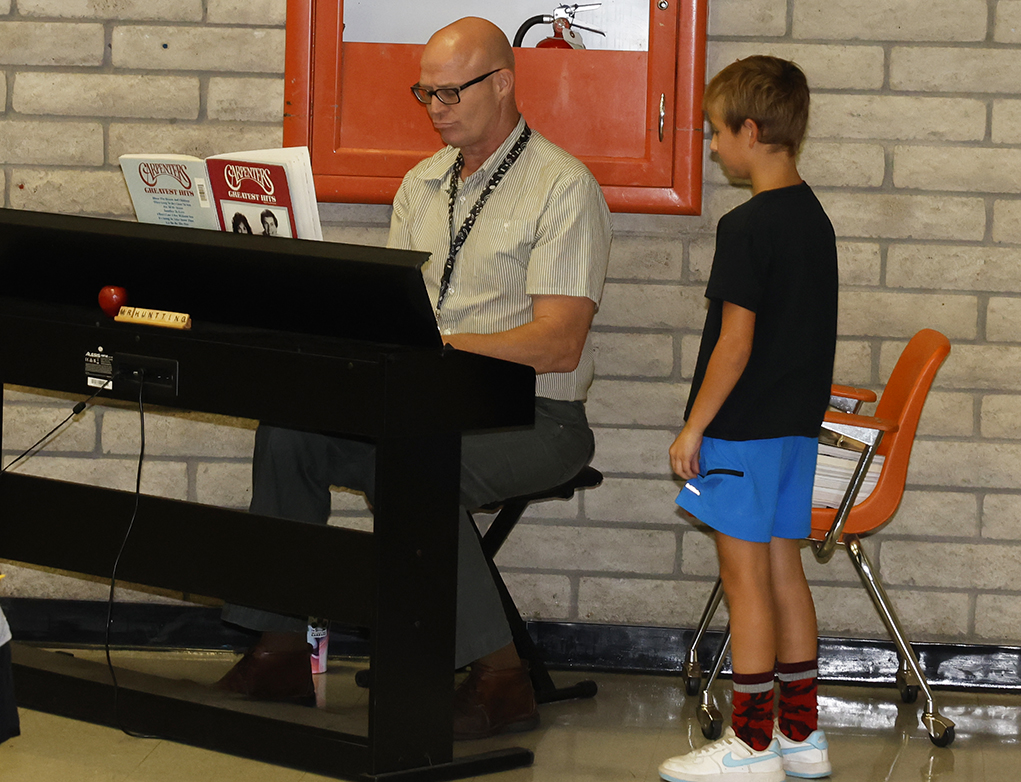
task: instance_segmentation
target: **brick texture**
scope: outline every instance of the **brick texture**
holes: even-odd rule
[[[284,61],[284,33],[280,29],[145,27],[126,26],[115,28],[112,38],[113,64],[120,68],[165,71],[216,71],[282,73]],[[223,57],[223,51],[231,51],[232,57]]]
[[[117,0],[117,2],[97,2],[93,0],[18,0],[18,12],[27,17],[46,17],[73,20],[102,20],[111,19],[119,21],[134,20],[151,20],[185,22],[199,22],[202,18],[202,0]]]
[[[14,21],[0,21],[0,65],[24,67],[29,66],[97,66],[102,64],[104,53],[104,28],[98,24],[86,24],[74,25],[44,22]]]
[[[1021,193],[1021,150],[994,148],[945,147],[933,148],[918,146],[904,146],[894,149],[894,185],[906,189],[933,190],[948,190],[960,192],[973,192],[980,190],[997,193]],[[937,167],[932,167],[932,161],[935,156],[941,157],[941,164]]]
[[[269,26],[279,27],[284,24],[286,16],[286,0],[207,0],[207,19],[210,24]]]
[[[975,99],[864,94],[821,94],[814,99],[811,118],[811,133],[814,138],[830,137],[860,139],[893,139],[970,141],[983,139],[985,133],[986,111],[984,103]]]
[[[967,246],[900,244],[889,247],[887,262],[887,285],[898,288],[937,289],[964,291],[1017,291],[1021,286],[1021,247],[994,248]]]
[[[986,37],[988,9],[986,0],[933,0],[922,7],[913,0],[892,0],[882,3],[875,3],[868,0],[802,0],[793,3],[793,33],[796,38],[814,38],[921,41],[981,41]]]
[[[994,241],[998,243],[1006,243],[1021,244],[1021,200],[1009,200],[999,199],[994,203],[993,214],[993,223],[992,236]]]
[[[32,121],[0,121],[0,152],[9,163],[36,165],[103,166],[104,161],[104,149],[103,126],[96,122],[73,122],[59,123]]]
[[[118,117],[166,119],[196,119],[199,111],[199,79],[190,77],[50,72],[20,74],[15,82],[12,105],[16,112],[23,114],[98,117]]]
[[[220,77],[214,77],[209,80],[207,114],[210,120],[276,122],[282,114],[284,82],[280,79],[244,79]]]

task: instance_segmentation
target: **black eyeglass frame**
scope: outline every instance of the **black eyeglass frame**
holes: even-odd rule
[[[410,87],[415,98],[422,104],[427,105],[432,102],[433,97],[439,98],[440,102],[446,105],[457,105],[460,101],[460,92],[469,86],[479,83],[487,78],[503,69],[499,68],[485,74],[456,87],[441,87],[433,90],[429,90],[417,84]],[[455,100],[451,101],[444,100],[438,93],[453,91]],[[426,95],[426,99],[423,99],[422,94]]]

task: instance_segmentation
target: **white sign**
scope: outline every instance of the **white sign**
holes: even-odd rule
[[[512,42],[526,21],[535,16],[552,16],[558,4],[555,0],[512,0],[504,3],[476,0],[355,0],[344,0],[344,40],[353,42],[396,43],[425,43],[433,32],[462,17],[475,16],[486,18],[501,28]],[[648,51],[650,0],[604,0],[598,8],[577,10],[574,21],[578,25],[603,31],[606,37],[577,27],[573,28],[588,49]],[[551,24],[541,23],[530,27],[522,38],[522,47],[532,47],[553,33]]]

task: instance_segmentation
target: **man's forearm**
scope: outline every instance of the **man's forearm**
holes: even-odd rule
[[[540,374],[551,372],[570,372],[577,368],[582,355],[595,309],[594,303],[589,298],[569,296],[534,296],[533,301],[533,320],[515,328],[492,334],[463,333],[443,336],[445,342],[458,349],[531,366]]]
[[[457,349],[532,366],[538,375],[548,372],[569,372],[577,368],[581,354],[581,348],[533,321],[517,328],[494,334],[475,334],[471,333],[444,335],[444,342]]]

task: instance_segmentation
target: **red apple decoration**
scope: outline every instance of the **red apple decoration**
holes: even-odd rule
[[[98,301],[101,308],[106,315],[110,317],[115,317],[118,313],[121,307],[126,305],[128,301],[127,291],[123,287],[117,286],[104,286],[100,291],[98,297]]]

